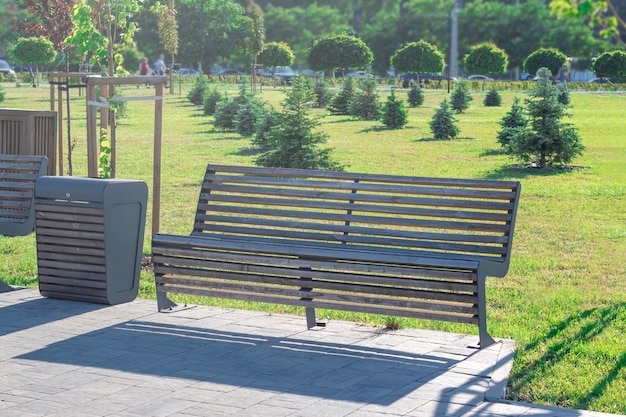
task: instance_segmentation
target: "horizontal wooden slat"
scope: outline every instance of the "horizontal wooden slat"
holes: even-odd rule
[[[187,268],[163,267],[158,270],[158,274],[167,274],[157,278],[156,283],[178,283],[182,285],[211,287],[215,281],[226,282],[226,281],[256,283],[285,287],[302,287],[329,290],[350,295],[357,294],[373,294],[405,298],[428,299],[473,304],[477,304],[477,299],[474,293],[464,293],[449,291],[439,291],[409,288],[397,286],[366,285],[347,281],[334,281],[322,280],[318,278],[305,281],[294,278],[286,278],[264,275],[256,275],[219,271],[196,270]],[[209,281],[203,278],[214,278]]]
[[[447,186],[437,187],[415,186],[411,184],[389,183],[390,182],[379,184],[372,181],[366,181],[363,177],[362,182],[338,181],[317,181],[313,179],[289,179],[269,177],[237,176],[229,176],[213,174],[206,176],[204,186],[208,189],[214,189],[219,184],[242,184],[259,186],[269,189],[275,189],[277,194],[279,190],[285,192],[288,188],[308,189],[348,190],[358,194],[363,192],[401,195],[405,194],[412,195],[439,196],[478,199],[495,199],[508,200],[514,197],[512,191],[492,191],[484,188],[470,189],[453,184]]]
[[[477,324],[478,320],[476,316],[470,315],[436,313],[431,311],[424,311],[376,306],[361,303],[359,304],[337,303],[324,302],[302,299],[295,299],[283,297],[271,296],[266,296],[255,294],[244,294],[233,292],[218,291],[204,288],[195,288],[167,285],[161,285],[159,290],[164,292],[188,294],[192,295],[232,299],[290,305],[305,307],[319,308],[348,311],[404,317],[472,324]]]
[[[326,212],[381,213],[396,216],[433,217],[472,220],[499,221],[506,222],[511,220],[511,214],[503,211],[499,212],[458,210],[448,210],[429,208],[413,207],[397,205],[363,204],[351,202],[320,201],[306,200],[306,206],[302,200],[284,199],[276,199],[261,197],[255,199],[256,207],[245,206],[242,204],[250,204],[251,200],[246,197],[231,195],[224,196],[216,194],[211,196],[210,203],[199,202],[197,210],[206,211],[227,211],[244,214],[261,213],[266,210],[270,213],[272,209],[265,209],[264,206],[281,207],[305,207],[310,210],[317,210]],[[302,210],[295,210],[292,212],[302,212]]]

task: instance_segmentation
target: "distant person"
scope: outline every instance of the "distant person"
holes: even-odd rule
[[[164,62],[164,56],[165,55],[161,54],[154,64],[155,74],[158,75],[165,75],[166,71],[166,66]]]
[[[558,74],[558,79],[561,86],[564,90],[567,90],[567,85],[566,81],[568,80],[567,68],[566,64],[563,64],[561,68],[559,69]]]
[[[142,76],[146,76],[150,74],[150,68],[148,63],[148,59],[144,57],[144,58],[141,59],[139,67],[139,74]],[[146,84],[147,88],[149,85],[147,82]],[[141,86],[137,85],[137,89]]]

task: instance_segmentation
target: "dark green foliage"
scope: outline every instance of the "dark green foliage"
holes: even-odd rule
[[[314,92],[316,96],[315,106],[319,108],[323,108],[327,106],[330,102],[333,96],[331,92],[328,87],[328,85],[324,79],[322,77],[316,81],[314,88]]]
[[[214,115],[214,127],[226,130],[239,130],[236,123],[237,119],[237,115],[241,106],[251,106],[252,104],[257,107],[262,108],[262,106],[253,95],[248,93],[246,88],[248,81],[244,78],[241,82],[238,95],[232,99],[226,98],[216,104],[216,107]],[[250,121],[249,119],[247,123],[252,123],[251,126],[242,129],[245,133],[252,129],[252,133],[244,135],[249,136],[253,134],[256,120]],[[247,112],[253,112],[250,107],[248,107]],[[254,117],[248,114],[244,115],[247,116]]]
[[[273,127],[277,125],[277,122],[279,113],[274,110],[269,111],[264,113],[262,118],[257,122],[256,134],[252,141],[253,146],[261,150],[266,151],[270,149],[269,141],[266,135]]]
[[[497,140],[505,150],[507,153],[511,153],[512,149],[511,145],[514,138],[522,131],[526,128],[528,122],[524,114],[524,110],[518,97],[515,97],[511,108],[499,123],[502,128],[503,129],[497,133]]]
[[[352,77],[345,77],[342,90],[331,99],[328,108],[333,115],[349,115],[349,105],[354,96],[355,92],[354,85],[354,81]]]
[[[257,100],[249,99],[240,104],[235,116],[234,123],[235,131],[243,137],[250,137],[256,134],[258,122],[263,119],[263,115],[264,111],[262,105]]]
[[[395,51],[390,60],[391,64],[397,72],[435,73],[439,74],[443,71],[445,64],[445,57],[443,53],[438,50],[435,46],[423,40],[409,43]]]
[[[524,61],[523,65],[526,71],[533,76],[538,74],[539,68],[546,67],[553,74],[557,74],[559,70],[567,60],[567,56],[556,49],[552,48],[540,48],[529,55]]]
[[[208,89],[208,85],[206,80],[202,72],[200,72],[196,79],[196,81],[194,85],[188,94],[188,99],[192,104],[197,105],[203,105],[204,101],[205,95]]]
[[[474,46],[464,60],[464,64],[465,68],[468,73],[483,74],[503,73],[506,69],[508,65],[508,57],[505,51],[499,48],[495,44],[489,43],[482,43],[482,44]]]
[[[387,99],[386,103],[384,104],[381,112],[382,116],[381,120],[388,128],[395,129],[401,128],[408,123],[408,111],[404,106],[404,102],[395,96],[395,91],[393,88]]]
[[[451,103],[450,103],[453,110],[457,113],[463,113],[468,107],[469,109],[469,104],[473,99],[469,92],[469,91],[465,82],[462,81],[457,84],[457,88],[452,92]]]
[[[206,92],[203,105],[204,107],[204,115],[210,116],[215,113],[217,103],[224,99],[224,95],[215,88],[213,90]]]
[[[424,95],[422,89],[418,83],[413,83],[408,93],[408,102],[411,107],[417,107],[421,106],[424,102]]]
[[[6,92],[4,92],[2,86],[0,86],[0,103],[4,101],[6,96]]]
[[[570,100],[569,91],[565,89],[560,89],[558,95],[558,101],[562,104],[566,106],[568,106],[570,102]]]
[[[459,134],[460,130],[456,125],[456,121],[451,107],[448,102],[444,99],[430,121],[430,128],[434,138],[438,140],[446,140],[455,138]]]
[[[376,81],[372,79],[366,79],[359,83],[360,91],[355,94],[353,99],[349,102],[349,114],[363,120],[380,120],[380,108],[379,95],[376,90]]]
[[[287,91],[287,96],[283,103],[283,112],[275,114],[276,122],[264,135],[268,150],[259,156],[255,162],[258,166],[315,169],[338,170],[344,169],[341,165],[331,159],[332,149],[318,149],[318,145],[325,143],[328,139],[328,135],[316,129],[319,125],[319,121],[309,116],[309,110],[315,99],[315,94],[312,87],[308,83],[305,76],[300,75],[292,79],[292,89]]]
[[[525,101],[529,124],[526,129],[520,129],[511,142],[511,152],[525,163],[529,163],[541,168],[549,166],[567,166],[574,157],[581,155],[584,149],[576,129],[570,124],[561,122],[562,117],[569,116],[566,112],[566,106],[558,101],[558,88],[550,83],[551,72],[546,68],[542,68],[537,72],[540,78],[537,83],[536,88],[529,92],[530,97]]]
[[[626,52],[619,50],[614,50],[616,51],[604,52],[593,61],[592,68],[598,77],[606,77],[612,79],[614,82],[626,80]]]
[[[484,102],[484,106],[489,107],[499,107],[501,104],[501,97],[499,93],[495,87],[491,87],[488,91],[485,97]]]

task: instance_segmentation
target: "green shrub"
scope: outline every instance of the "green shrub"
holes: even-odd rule
[[[462,81],[457,84],[456,89],[452,92],[451,105],[452,109],[457,113],[462,113],[469,107],[469,103],[473,100],[468,90],[466,82]]]
[[[380,117],[380,107],[379,96],[376,90],[376,81],[372,79],[365,79],[360,84],[361,91],[357,92],[349,104],[349,114],[363,120],[378,120]]]
[[[499,93],[495,87],[491,87],[488,91],[485,97],[484,102],[484,106],[489,107],[499,107],[501,104],[501,97]]]
[[[505,150],[508,153],[512,152],[512,142],[517,135],[527,127],[527,120],[524,114],[524,110],[518,97],[514,97],[513,104],[507,114],[503,117],[499,123],[502,128],[503,129],[497,133],[497,140]]]
[[[408,102],[411,107],[417,107],[421,106],[424,102],[424,95],[422,89],[418,83],[413,83],[410,90],[408,92]]]
[[[269,138],[266,136],[268,132],[270,132],[273,127],[277,125],[278,121],[278,115],[279,113],[272,109],[271,111],[265,112],[262,116],[257,122],[256,130],[256,134],[252,141],[253,146],[261,150],[266,151],[270,149]]]
[[[455,125],[456,121],[451,107],[448,102],[444,99],[430,121],[430,128],[434,138],[440,140],[452,139],[459,135],[460,129]]]
[[[208,89],[208,85],[206,80],[202,72],[200,72],[196,79],[196,81],[194,85],[188,94],[188,99],[192,104],[200,106],[204,104],[205,95]]]
[[[559,90],[550,82],[551,72],[546,68],[540,68],[537,73],[539,77],[535,88],[529,93],[530,97],[525,100],[527,114],[529,123],[525,129],[520,129],[511,141],[511,152],[523,162],[533,164],[540,168],[567,166],[575,156],[581,155],[584,147],[580,142],[580,137],[572,124],[562,123],[561,119],[567,115],[565,106],[558,101]]]
[[[395,89],[392,89],[390,94],[387,98],[387,100],[382,109],[382,116],[381,120],[388,128],[395,129],[401,128],[408,123],[408,112],[404,106],[404,102],[395,96]]]
[[[240,104],[235,115],[234,123],[235,131],[242,136],[247,137],[251,137],[256,133],[258,121],[263,119],[263,107],[257,100],[249,99]]]
[[[215,88],[213,90],[206,92],[203,105],[204,115],[211,116],[209,115],[214,115],[216,108],[217,103],[224,99],[224,95]]]
[[[570,102],[570,100],[569,91],[565,89],[560,89],[557,98],[560,103],[566,106],[568,106]]]
[[[283,111],[275,115],[276,123],[264,136],[267,142],[268,150],[259,156],[255,162],[258,166],[315,169],[338,170],[344,169],[341,165],[331,159],[332,149],[319,149],[318,145],[327,142],[328,138],[327,134],[316,129],[319,125],[319,121],[309,116],[308,112],[315,100],[315,94],[312,87],[308,85],[305,75],[300,75],[292,79],[292,89],[287,91],[287,96],[283,103]]]
[[[354,87],[354,82],[352,77],[346,77],[341,91],[332,98],[329,103],[328,108],[332,114],[337,115],[349,115],[349,104],[352,100],[354,96],[355,92]]]
[[[316,107],[323,108],[327,106],[330,102],[333,96],[332,93],[328,87],[328,83],[322,78],[321,78],[316,81],[314,88],[314,92],[316,96]]]

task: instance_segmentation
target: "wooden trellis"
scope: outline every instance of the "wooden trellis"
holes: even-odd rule
[[[88,76],[84,78],[86,83],[87,119],[87,138],[88,176],[94,178],[98,177],[99,138],[97,122],[97,112],[101,111],[101,127],[106,127],[108,123],[108,109],[111,102],[151,100],[155,101],[154,114],[154,142],[153,175],[152,234],[158,233],[160,224],[161,168],[161,158],[164,88],[168,81],[166,76],[103,77],[99,76]],[[155,95],[151,96],[121,97],[107,97],[110,87],[124,85],[141,85],[147,83],[155,86]],[[116,167],[115,123],[112,123],[110,140],[111,148],[111,176],[116,177]],[[101,86],[101,97],[96,97],[96,86]]]

